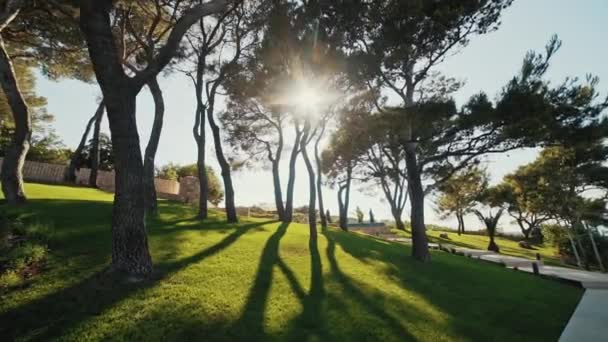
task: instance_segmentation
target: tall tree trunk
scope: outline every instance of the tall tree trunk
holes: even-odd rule
[[[193,136],[197,146],[197,173],[199,181],[198,218],[204,221],[208,216],[208,198],[209,190],[206,163],[206,145],[205,112],[206,108],[203,102],[204,73],[206,66],[206,52],[199,52],[197,63],[196,76],[194,80],[195,88],[195,92],[197,103],[195,113],[195,120],[193,128]],[[202,20],[200,25],[203,25]]]
[[[347,231],[348,229],[348,210],[350,198],[350,189],[352,177],[352,168],[349,162],[347,169],[347,177],[344,185],[340,186],[338,193],[339,215],[339,225],[342,230]],[[342,194],[345,193],[345,196]]]
[[[424,219],[424,192],[422,186],[421,177],[416,157],[416,151],[417,143],[413,142],[409,142],[405,144],[405,158],[407,170],[410,194],[411,212],[412,248],[412,256],[418,260],[426,262],[430,260],[430,255],[428,247],[428,242],[426,234],[426,229]]]
[[[457,233],[460,236],[463,231],[463,224],[461,214],[457,212],[456,215],[458,224]]]
[[[284,142],[281,123],[279,121],[278,128],[278,135],[279,133],[278,145],[274,154],[274,156],[269,143],[267,146],[268,152],[268,157],[271,163],[272,167],[272,172],[275,202],[275,206],[277,211],[278,218],[281,222],[285,220],[285,209],[283,199],[282,188],[280,178],[279,165],[282,153]]]
[[[296,134],[294,144],[291,153],[289,164],[289,174],[288,179],[286,199],[285,206],[284,223],[290,223],[293,219],[293,199],[295,182],[296,172],[296,167],[297,157],[299,152],[300,146],[300,142],[302,134],[298,127],[298,123],[296,121],[295,126]]]
[[[91,145],[91,171],[89,177],[89,187],[97,187],[97,183],[98,173],[100,161],[100,148],[99,150],[100,136],[101,124],[103,120],[104,115],[104,111],[102,110],[96,120],[95,123]]]
[[[465,234],[465,227],[464,218],[464,214],[461,213],[459,216],[460,216],[460,220],[461,230],[462,234]]]
[[[148,86],[152,95],[155,107],[154,119],[151,134],[144,155],[144,195],[146,211],[146,214],[153,215],[157,213],[157,196],[154,181],[155,156],[157,151],[162,130],[165,107],[162,92],[155,76],[148,82]]]
[[[322,163],[321,159],[319,155],[319,144],[325,130],[325,126],[324,125],[316,140],[314,148],[315,157],[317,174],[316,183],[316,188],[318,196],[319,210],[319,214],[322,228],[327,228],[327,218],[325,214],[324,203],[323,199],[322,186]]]
[[[85,130],[78,145],[76,149],[72,154],[68,168],[66,172],[65,179],[66,182],[73,183],[76,181],[76,171],[78,167],[81,158],[82,152],[86,144],[90,130],[100,114],[103,113],[104,108],[103,101],[99,104],[95,113],[88,122],[85,128]]]
[[[82,1],[80,8],[80,25],[86,39],[90,56],[98,82],[102,90],[109,120],[115,164],[115,192],[112,216],[112,269],[136,276],[148,276],[152,271],[152,262],[148,249],[145,222],[143,183],[143,164],[136,122],[136,96],[140,89],[130,83],[120,63],[111,28],[109,13],[109,1]]]
[[[3,39],[0,37],[0,84],[11,109],[15,126],[15,130],[11,142],[6,151],[0,174],[0,179],[2,183],[2,188],[6,201],[10,204],[19,204],[26,202],[26,195],[23,186],[23,178],[22,171],[26,156],[30,146],[31,134],[31,119],[28,107],[18,84],[11,59],[7,52]]]
[[[279,161],[280,160],[276,159],[272,161],[272,171],[274,192],[275,204],[277,212],[278,218],[281,222],[285,220],[285,209],[282,196],[282,191],[280,179],[279,166]]]
[[[300,149],[308,172],[309,178],[309,201],[308,214],[309,218],[310,242],[316,242],[317,238],[316,206],[316,188],[314,168],[309,158],[307,150],[307,143],[310,132],[311,126],[309,121],[307,121],[304,128],[304,133],[301,140],[300,145]]]
[[[343,194],[346,188],[346,185],[341,185],[338,190],[338,193],[337,193],[339,209],[338,214],[338,224],[341,229],[345,231],[347,230],[346,219],[347,221],[347,219],[344,208]]]
[[[236,211],[234,191],[231,176],[230,166],[225,157],[223,151],[219,127],[215,122],[212,108],[214,106],[210,106],[207,111],[207,116],[213,135],[216,154],[217,159],[220,165],[224,185],[225,199],[225,205],[227,221],[233,223],[238,222],[238,219]]]
[[[197,173],[199,181],[198,218],[202,220],[208,218],[208,190],[209,192],[207,173],[205,161],[206,155],[205,147],[206,143],[205,130],[205,109],[201,100],[197,106],[195,116],[195,123],[193,129],[194,138],[197,146]]]

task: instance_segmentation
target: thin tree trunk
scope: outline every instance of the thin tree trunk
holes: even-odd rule
[[[272,160],[272,170],[273,182],[274,192],[275,204],[277,212],[278,218],[282,222],[285,218],[285,210],[283,202],[282,194],[282,190],[281,186],[279,168],[279,160]]]
[[[296,135],[293,147],[291,153],[289,164],[289,172],[287,188],[287,192],[286,196],[284,222],[289,224],[293,219],[293,198],[295,182],[296,172],[296,166],[297,158],[299,151],[299,147],[302,134],[298,127],[298,122],[295,123],[296,129]]]
[[[346,187],[345,185],[341,185],[339,188],[337,193],[339,209],[338,214],[338,224],[341,229],[346,231],[345,219],[343,218],[345,217],[344,213],[343,192],[345,191]]]
[[[155,76],[148,82],[148,86],[152,95],[155,107],[154,119],[151,134],[144,155],[144,187],[146,214],[153,215],[157,213],[157,196],[154,181],[155,156],[157,151],[162,130],[165,107],[162,92]]]
[[[209,190],[206,163],[206,146],[205,111],[206,109],[203,100],[204,73],[206,66],[206,58],[207,54],[204,52],[199,52],[197,63],[196,76],[194,80],[195,88],[195,92],[197,103],[195,113],[195,122],[193,128],[193,136],[197,146],[197,173],[199,181],[198,218],[204,221],[208,216],[208,198]],[[201,25],[203,24],[201,20]]]
[[[316,188],[318,196],[319,210],[319,214],[322,228],[327,228],[327,219],[325,213],[323,197],[322,188],[322,166],[321,159],[319,155],[319,144],[325,130],[325,125],[322,129],[316,140],[314,148],[315,157],[317,174],[316,183]]]
[[[97,180],[100,161],[100,148],[99,150],[100,136],[101,124],[103,120],[104,111],[102,110],[96,120],[95,123],[91,145],[91,170],[89,178],[89,187],[97,187]]]
[[[462,213],[458,216],[460,216],[460,222],[462,234],[465,234],[465,227],[464,220],[464,216]]]
[[[309,178],[309,201],[308,214],[309,218],[310,242],[316,242],[317,238],[316,205],[316,188],[314,168],[309,158],[307,151],[307,142],[310,131],[310,123],[307,121],[305,125],[304,132],[301,142],[300,149],[308,172]]]
[[[99,104],[95,113],[89,120],[85,128],[85,130],[78,145],[76,149],[72,154],[68,168],[66,172],[65,179],[66,182],[73,183],[76,181],[76,171],[81,158],[82,152],[85,146],[91,129],[98,117],[100,112],[103,113],[104,108],[103,101]]]
[[[198,218],[202,220],[208,218],[208,190],[209,192],[207,173],[205,161],[206,156],[205,147],[206,143],[205,132],[205,118],[204,113],[205,109],[200,102],[196,110],[195,124],[193,129],[194,137],[197,147],[197,173],[199,181],[199,191]]]
[[[223,151],[219,127],[215,122],[212,107],[214,106],[210,106],[207,111],[207,117],[213,134],[216,156],[220,165],[224,185],[225,199],[225,205],[227,221],[233,223],[238,222],[238,219],[236,211],[234,191],[231,176],[230,166],[225,157]]]
[[[112,216],[112,269],[136,276],[148,276],[152,271],[152,261],[149,253],[146,233],[143,185],[143,164],[136,122],[136,96],[139,91],[139,87],[131,85],[123,70],[114,41],[106,2],[89,1],[80,3],[80,25],[87,41],[89,53],[98,81],[102,90],[109,120],[115,164],[115,192]]]
[[[11,143],[8,147],[6,151],[0,175],[0,179],[2,183],[2,190],[8,204],[19,204],[26,202],[26,196],[23,185],[23,178],[22,171],[26,156],[30,146],[31,134],[31,119],[28,107],[18,84],[11,59],[6,50],[3,40],[0,35],[0,84],[6,97],[12,112],[15,128]]]
[[[411,212],[412,248],[412,256],[418,260],[426,262],[430,260],[430,255],[428,247],[428,242],[426,234],[426,229],[424,219],[424,192],[422,186],[421,177],[416,157],[416,151],[417,143],[409,142],[405,144],[405,158],[408,176],[410,194]]]

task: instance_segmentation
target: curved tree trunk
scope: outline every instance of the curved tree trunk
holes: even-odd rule
[[[115,192],[112,216],[112,269],[136,276],[148,276],[152,271],[152,261],[149,253],[146,235],[143,184],[143,164],[136,122],[136,97],[139,90],[138,85],[132,85],[123,70],[114,41],[107,7],[99,2],[83,1],[80,7],[80,26],[86,38],[90,56],[98,82],[102,90],[109,120],[115,164]]]
[[[295,123],[296,129],[296,134],[294,144],[291,153],[289,164],[289,174],[288,179],[286,199],[285,206],[284,223],[290,223],[293,219],[293,198],[295,182],[296,172],[296,167],[297,157],[299,152],[300,142],[302,134],[298,127],[298,122]]]
[[[22,94],[17,81],[11,59],[7,52],[2,38],[0,36],[0,84],[11,109],[15,126],[15,129],[10,146],[7,148],[0,173],[0,179],[2,183],[2,188],[6,201],[10,204],[19,204],[26,202],[26,197],[23,185],[23,178],[22,171],[26,156],[30,146],[31,134],[31,119],[28,107]]]
[[[305,125],[304,132],[303,136],[301,140],[300,149],[308,172],[309,178],[309,201],[308,214],[309,218],[310,242],[316,242],[317,238],[316,206],[316,190],[315,175],[313,166],[309,158],[307,151],[307,142],[310,131],[310,123],[307,121]]]
[[[89,177],[89,187],[97,187],[97,183],[98,173],[100,161],[100,152],[99,148],[101,124],[103,120],[104,114],[103,110],[102,110],[96,120],[95,123],[91,145],[91,171]]]
[[[157,198],[154,180],[155,157],[157,150],[162,130],[165,107],[163,96],[156,77],[154,77],[148,82],[148,86],[152,95],[155,107],[155,111],[153,124],[151,134],[145,151],[143,169],[144,167],[144,177],[143,181],[144,185],[144,196],[145,200],[146,214],[152,215],[157,213]]]
[[[76,179],[76,172],[83,150],[86,145],[87,139],[90,131],[93,125],[97,119],[103,112],[104,108],[103,101],[99,104],[95,113],[88,122],[85,128],[85,130],[78,145],[76,149],[72,154],[68,168],[65,177],[65,181],[71,183],[75,183]]]
[[[216,154],[217,159],[220,165],[224,185],[225,197],[225,205],[227,221],[233,223],[238,222],[238,219],[236,211],[234,191],[231,176],[230,166],[225,157],[223,151],[219,127],[215,122],[212,107],[211,105],[207,112],[207,116],[213,135]]]
[[[410,194],[411,212],[412,253],[413,257],[421,261],[430,261],[430,255],[428,247],[428,242],[426,234],[426,229],[424,219],[424,192],[422,186],[421,177],[416,157],[416,151],[417,143],[410,142],[405,144],[405,158],[407,170]]]
[[[327,228],[327,219],[325,213],[323,198],[322,187],[322,166],[321,159],[319,155],[319,144],[325,130],[325,126],[324,125],[318,136],[315,143],[314,150],[316,165],[317,174],[316,183],[316,188],[318,196],[319,210],[319,214],[322,228]]]
[[[397,229],[405,231],[405,226],[402,219],[402,211],[397,208],[391,208],[391,212],[395,221],[396,227]]]

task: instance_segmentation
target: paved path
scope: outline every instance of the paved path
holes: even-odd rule
[[[559,340],[561,342],[578,342],[583,341],[587,342],[604,341],[608,340],[608,289],[587,289],[576,309],[573,315],[569,321]]]

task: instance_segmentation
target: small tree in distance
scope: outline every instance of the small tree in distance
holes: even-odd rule
[[[362,210],[357,206],[356,210],[357,222],[359,223],[363,223],[364,219],[364,214]]]
[[[489,239],[489,244],[487,248],[489,251],[493,251],[499,253],[499,248],[495,241],[495,236],[497,229],[499,220],[502,215],[504,210],[501,206],[501,190],[495,187],[492,187],[487,189],[478,196],[477,200],[481,205],[490,208],[485,215],[481,210],[473,209],[473,212],[485,226]],[[493,208],[498,208],[499,211],[493,212]]]
[[[373,213],[371,209],[369,211],[369,219],[370,223],[375,223],[375,218]]]

